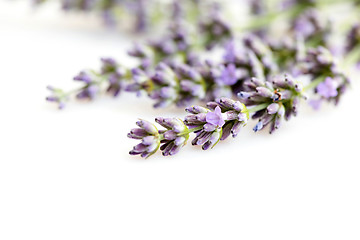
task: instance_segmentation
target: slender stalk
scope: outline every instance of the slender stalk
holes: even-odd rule
[[[247,110],[248,113],[251,113],[259,111],[265,109],[269,106],[269,103],[264,103],[259,105],[258,105]]]
[[[350,51],[344,59],[342,63],[342,67],[346,69],[347,68],[354,65],[359,61],[360,61],[360,43],[359,45]]]
[[[303,91],[305,92],[315,88],[321,83],[325,80],[326,77],[324,76],[320,76],[317,78],[309,84],[306,86],[305,86]]]
[[[195,128],[189,129],[186,131],[185,131],[178,135],[179,136],[187,135],[188,134],[202,129],[203,127],[204,126],[200,126]]]

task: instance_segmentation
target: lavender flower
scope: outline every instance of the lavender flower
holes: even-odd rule
[[[297,115],[299,102],[301,98],[304,98],[302,91],[303,90],[302,85],[290,76],[286,75],[283,77],[279,76],[271,78],[270,80],[263,81],[255,78],[245,81],[246,90],[238,94],[239,98],[248,106],[254,106],[255,111],[252,117],[254,119],[259,118],[259,121],[253,130],[256,132],[270,124],[270,134],[280,127],[281,121],[284,116],[286,120],[290,120],[291,115]]]
[[[349,32],[347,38],[347,42],[345,48],[346,46],[346,52],[350,52],[357,47],[360,46],[360,24],[358,23],[353,26],[352,27]]]
[[[197,135],[192,141],[192,145],[202,145],[202,150],[207,150],[214,147],[220,140],[225,140],[230,134],[235,138],[240,130],[247,122],[249,114],[244,104],[227,98],[222,98],[214,102],[208,102],[207,108],[199,106],[186,107],[186,111],[191,114],[185,117],[185,121],[175,118],[156,118],[155,121],[165,129],[157,130],[155,126],[148,122],[141,120],[136,124],[141,128],[133,129],[128,135],[128,137],[141,140],[142,142],[134,147],[130,154],[135,155],[141,154],[142,157],[148,157],[156,152],[160,146],[163,156],[170,156],[179,152],[181,148],[185,145],[190,136],[193,131]]]
[[[346,41],[345,51],[349,56],[349,58],[351,62],[348,64],[351,64],[355,63],[357,68],[360,69],[359,67],[360,65],[360,58],[359,54],[360,48],[360,24],[358,23],[354,25],[349,32]]]
[[[337,62],[332,55],[328,50],[322,47],[317,48],[308,50],[305,60],[301,68],[304,74],[307,74],[311,76],[312,84],[315,85],[314,91],[321,96],[329,100],[334,100],[335,104],[337,104],[342,96],[345,92],[350,82],[346,75],[339,70],[339,67]]]
[[[210,129],[214,129],[220,127],[222,127],[225,123],[224,119],[223,118],[221,110],[219,106],[217,106],[214,112],[210,112],[206,114],[206,122],[208,122],[204,125],[208,125],[204,128]]]
[[[101,73],[105,78],[106,76],[109,83],[107,90],[107,92],[112,94],[115,97],[117,97],[122,89],[124,84],[123,83],[124,78],[127,73],[126,69],[117,64],[117,63],[114,59],[110,58],[102,58],[101,60],[103,64],[101,69]]]
[[[207,104],[208,109],[197,106],[186,108],[186,111],[192,114],[185,118],[185,124],[191,129],[195,129],[196,136],[191,143],[194,145],[202,145],[203,150],[206,150],[215,146],[218,141],[226,139],[231,133],[233,137],[236,137],[240,130],[246,123],[248,119],[247,109],[242,103],[226,98],[222,98]]]
[[[315,9],[309,9],[295,19],[292,27],[295,35],[299,37],[300,36],[306,41],[316,46],[322,45],[323,46],[327,46],[328,38],[331,32],[331,23],[329,19],[320,16],[320,12]]]
[[[332,78],[328,77],[327,77],[324,82],[322,82],[318,85],[316,89],[318,94],[323,97],[327,99],[331,98],[332,97],[336,97],[338,94],[337,89],[338,87],[336,83]]]
[[[159,149],[160,143],[160,136],[156,127],[152,124],[151,123],[144,120],[141,120],[136,123],[137,124],[139,128],[132,129],[128,135],[129,138],[142,140],[141,141],[141,143],[133,147],[135,148],[128,153],[131,155],[141,155],[141,157],[146,158],[150,157],[153,154]]]
[[[161,144],[160,150],[162,151],[163,156],[169,156],[174,155],[179,152],[181,148],[185,145],[189,137],[189,133],[188,129],[182,120],[174,118],[156,118],[155,121],[166,129],[167,130],[162,130],[158,132],[162,134],[163,138],[161,141],[162,146]]]
[[[223,66],[221,71],[221,75],[217,78],[217,81],[221,86],[222,84],[227,85],[234,85],[239,79],[241,75],[241,74],[234,64],[230,64],[227,66]]]
[[[48,86],[47,88],[51,93],[51,95],[47,97],[46,98],[47,101],[57,103],[60,110],[64,108],[67,101],[68,101],[68,97],[64,92],[63,90],[55,88],[51,86]]]
[[[147,91],[150,98],[157,100],[153,107],[165,107],[175,103],[177,106],[184,106],[196,99],[203,99],[205,96],[205,91],[201,74],[194,69],[184,64],[177,65],[172,68],[168,65],[164,63],[161,63],[157,66],[155,74],[147,77],[145,72],[144,72],[139,69],[133,70],[133,74],[135,82],[127,87],[127,91],[136,91],[143,90]]]
[[[99,88],[98,83],[90,73],[84,72],[80,72],[79,75],[75,76],[74,79],[75,81],[79,81],[84,83],[85,84],[84,86],[76,96],[79,99],[84,99],[93,100],[97,95],[99,91]]]

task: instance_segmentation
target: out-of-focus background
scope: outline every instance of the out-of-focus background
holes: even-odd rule
[[[346,94],[338,107],[326,106],[319,112],[314,112],[306,105],[302,106],[299,116],[286,123],[272,136],[266,132],[254,134],[250,125],[235,139],[230,139],[205,152],[196,147],[187,146],[176,157],[164,158],[159,154],[147,160],[129,156],[128,152],[135,142],[125,136],[138,118],[153,119],[157,116],[185,116],[181,109],[152,109],[152,101],[125,93],[116,100],[105,96],[92,103],[73,102],[62,112],[45,101],[47,84],[69,88],[73,86],[72,77],[81,69],[91,67],[97,68],[99,57],[111,56],[132,65],[125,53],[136,36],[105,28],[95,16],[64,13],[53,3],[36,10],[31,8],[28,1],[4,1],[0,2],[0,177],[0,239],[77,239],[142,239],[317,239],[360,239],[360,200],[359,113],[360,84],[358,75],[354,75],[352,89]]]

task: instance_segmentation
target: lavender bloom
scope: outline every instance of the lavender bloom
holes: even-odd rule
[[[75,76],[74,79],[76,81],[80,81],[86,84],[85,85],[85,86],[81,88],[81,89],[76,96],[79,99],[84,99],[93,100],[97,95],[97,94],[99,91],[100,90],[98,85],[99,83],[95,80],[93,76],[86,72],[80,72],[79,75]]]
[[[68,97],[64,92],[63,90],[55,88],[51,86],[48,86],[47,88],[51,93],[52,94],[45,99],[49,102],[53,102],[58,104],[58,107],[60,110],[64,108],[65,107],[65,103],[68,101]]]
[[[137,124],[139,128],[132,129],[128,135],[129,138],[141,140],[141,143],[133,147],[135,148],[128,153],[131,155],[141,155],[141,157],[146,158],[150,157],[152,155],[159,149],[160,143],[160,137],[157,128],[152,124],[151,123],[144,120],[141,120],[136,123]]]
[[[83,82],[87,84],[90,84],[92,82],[92,78],[89,73],[83,71],[81,72],[76,76],[73,78],[75,81],[79,81]]]
[[[221,84],[228,85],[234,85],[238,80],[240,76],[240,73],[234,64],[230,64],[227,66],[222,68],[221,75],[217,80],[217,81],[221,86]]]
[[[240,130],[246,123],[248,119],[248,111],[243,103],[226,98],[222,98],[214,102],[208,102],[207,108],[199,106],[189,107],[185,110],[191,114],[185,117],[185,121],[175,118],[156,118],[155,121],[166,129],[157,130],[155,126],[148,122],[142,120],[136,123],[141,128],[132,129],[128,137],[141,140],[142,142],[134,147],[130,154],[135,155],[141,154],[142,157],[148,157],[156,152],[160,148],[164,156],[170,156],[179,152],[181,148],[185,145],[191,132],[195,132],[196,136],[192,141],[192,145],[202,145],[202,149],[206,150],[215,146],[220,140],[224,140],[231,134],[235,138]]]
[[[163,63],[161,63],[157,66],[156,71],[156,72],[151,78],[152,85],[159,86],[148,95],[153,99],[158,101],[157,102],[154,106],[155,107],[164,107],[168,106],[176,101],[178,93],[176,88],[178,84],[177,81],[176,73],[167,65]]]
[[[92,84],[84,87],[76,96],[78,99],[82,99],[93,100],[97,95],[100,89],[99,88],[97,85],[92,85]]]
[[[335,75],[339,73],[337,67],[336,63],[333,56],[329,50],[325,48],[320,46],[321,47],[313,48],[309,49],[306,53],[305,59],[301,62],[301,66],[303,74],[309,74],[315,79],[316,77],[324,75],[329,73]]]
[[[181,64],[171,67],[164,63],[160,63],[157,67],[155,72],[151,77],[147,77],[146,73],[139,69],[134,69],[133,72],[134,83],[127,86],[127,91],[138,91],[143,90],[147,91],[149,97],[156,101],[153,107],[165,107],[175,103],[176,105],[181,106],[187,105],[195,99],[205,99],[205,92],[204,83],[201,75],[199,72],[185,64]]]
[[[101,74],[105,77],[106,77],[109,83],[109,85],[107,89],[107,92],[112,94],[115,97],[117,97],[123,87],[123,80],[126,74],[126,69],[118,65],[116,61],[114,59],[110,58],[102,58],[101,60],[103,64],[101,70]]]
[[[346,52],[350,52],[358,46],[360,46],[360,24],[358,23],[353,26],[349,32],[347,37]],[[360,61],[360,56],[359,59]]]
[[[329,77],[327,77],[324,82],[320,83],[317,87],[316,89],[318,94],[323,97],[327,99],[331,98],[332,97],[336,97],[338,94],[337,89],[338,87],[335,81],[333,81],[333,79]]]
[[[208,125],[213,125],[208,127],[209,128],[213,128],[222,127],[225,123],[224,119],[223,118],[221,110],[219,106],[217,106],[214,112],[210,112],[206,114],[206,121]]]
[[[161,144],[160,150],[162,151],[163,156],[169,156],[174,155],[180,151],[181,149],[186,143],[189,137],[189,134],[188,129],[182,120],[174,118],[160,118],[160,117],[155,119],[156,122],[165,128],[167,129],[165,130],[160,130],[159,133],[161,133],[163,137],[161,141],[162,146]]]
[[[284,116],[287,121],[292,115],[297,115],[300,98],[304,97],[302,93],[302,85],[290,76],[282,77],[278,76],[268,80],[264,81],[254,78],[248,80],[244,83],[245,87],[245,91],[239,93],[238,96],[247,106],[265,106],[254,113],[252,117],[254,119],[259,118],[259,121],[253,130],[256,132],[270,124],[270,134],[280,127],[281,121]]]
[[[320,13],[314,9],[309,9],[295,19],[293,24],[292,29],[295,35],[302,38],[306,41],[311,43],[317,46],[321,45],[326,47],[327,43],[328,37],[331,32],[331,24],[329,20],[322,17],[320,17]]]
[[[330,51],[322,47],[317,48],[308,50],[306,57],[301,67],[304,74],[309,74],[312,81],[315,81],[322,78],[326,81],[325,83],[321,82],[316,86],[318,86],[314,91],[321,96],[330,100],[334,100],[335,104],[337,104],[350,83],[349,79],[340,71],[337,63],[330,52]]]
[[[346,40],[346,44],[345,49],[346,53],[353,55],[355,54],[351,52],[354,51],[360,48],[360,24],[358,23],[354,25],[349,32]],[[360,57],[357,50],[357,52],[354,53],[358,55],[359,56],[356,56],[354,60],[358,63],[356,65],[357,69],[360,69]],[[360,0],[358,5],[360,6]]]
[[[145,45],[137,44],[135,44],[132,49],[128,51],[128,54],[131,56],[141,59],[148,59],[153,57],[153,53],[151,48]]]
[[[223,57],[224,61],[230,63],[235,63],[237,58],[238,58],[237,53],[237,49],[235,43],[235,41],[231,41],[225,45],[225,53]]]
[[[145,0],[139,0],[135,3],[137,4],[136,13],[136,31],[141,32],[145,30],[147,26],[147,10],[146,12],[147,6],[145,6]]]
[[[245,37],[243,41],[244,42],[244,46],[248,48],[248,52],[250,53],[249,59],[250,65],[254,66],[254,62],[255,58],[251,56],[253,55],[251,54],[255,54],[257,59],[255,60],[259,60],[263,69],[263,71],[265,75],[269,75],[274,72],[277,72],[278,68],[274,61],[272,53],[270,47],[263,42],[260,38],[254,35],[250,35],[246,37]],[[250,75],[253,76],[253,77],[258,75]],[[258,69],[254,71],[258,72]]]
[[[142,69],[138,68],[135,68],[131,70],[132,78],[133,82],[127,85],[125,89],[126,91],[131,92],[136,92],[138,96],[139,94],[140,96],[141,91],[144,91],[149,92],[151,88],[151,82],[149,77]]]
[[[203,150],[206,150],[215,146],[216,143],[221,140],[225,140],[231,133],[233,137],[236,137],[240,130],[246,123],[248,119],[247,109],[242,103],[226,98],[216,99],[216,102],[210,102],[207,104],[207,108],[196,106],[186,108],[186,111],[192,114],[186,117],[184,123],[191,129],[195,129],[196,136],[191,143],[194,145],[202,145]]]

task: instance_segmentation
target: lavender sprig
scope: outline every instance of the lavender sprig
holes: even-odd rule
[[[165,157],[178,153],[190,137],[190,133],[195,133],[196,135],[192,141],[192,145],[202,145],[202,150],[207,150],[214,147],[220,140],[225,140],[231,134],[235,138],[243,125],[245,125],[248,119],[248,111],[243,103],[226,98],[222,98],[214,102],[209,102],[207,108],[199,106],[188,107],[186,110],[191,115],[186,116],[184,121],[176,118],[156,118],[155,121],[165,129],[155,131],[156,127],[150,123],[143,120],[136,123],[141,129],[133,129],[128,135],[129,138],[138,139],[142,141],[130,151],[131,155],[140,155],[145,158],[149,157],[159,149]]]

